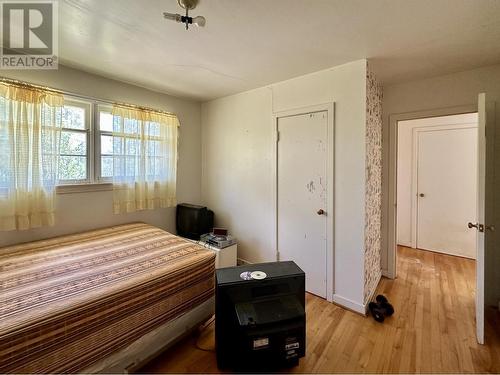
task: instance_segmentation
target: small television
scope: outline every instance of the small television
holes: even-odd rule
[[[212,230],[214,222],[214,213],[206,207],[183,203],[177,205],[176,214],[176,229],[179,236],[195,240],[199,240],[201,235],[208,233]]]

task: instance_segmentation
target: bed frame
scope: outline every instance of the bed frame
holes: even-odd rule
[[[214,314],[214,296],[193,309],[140,338],[127,347],[115,353],[85,369],[80,373],[101,373],[114,374],[121,373],[125,374],[132,373],[140,368],[149,361],[188,335],[200,325]]]

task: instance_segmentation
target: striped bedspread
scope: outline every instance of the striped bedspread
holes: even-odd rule
[[[136,339],[209,299],[214,294],[214,254],[209,250],[147,224],[135,223],[8,247],[0,249],[0,373],[76,373],[112,353],[129,345]]]

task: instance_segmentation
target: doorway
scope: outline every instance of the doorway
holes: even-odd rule
[[[491,294],[491,289],[485,291],[485,279],[492,280],[492,273],[486,274],[486,255],[490,257],[495,249],[492,235],[495,230],[494,201],[495,183],[494,179],[495,155],[494,151],[495,145],[495,102],[488,100],[485,93],[479,93],[477,105],[463,106],[409,113],[389,115],[390,132],[389,153],[389,198],[391,205],[388,214],[388,240],[387,269],[383,274],[390,278],[396,278],[397,273],[396,262],[398,210],[397,203],[397,192],[400,188],[397,183],[397,152],[399,147],[398,142],[398,123],[405,120],[412,120],[457,114],[478,113],[477,142],[476,205],[477,211],[475,217],[476,221],[472,220],[460,225],[476,233],[476,273],[474,282],[475,288],[475,294],[476,336],[479,343],[484,344],[484,337],[485,295]]]
[[[276,136],[276,242],[277,260],[282,261],[292,260],[296,262],[306,275],[306,291],[331,301],[333,297],[333,152],[333,105],[322,105],[299,110],[280,113],[275,116]]]
[[[476,214],[477,178],[477,113],[398,121],[397,180],[397,245],[475,259],[476,255],[476,232],[469,230],[467,223],[475,220]]]

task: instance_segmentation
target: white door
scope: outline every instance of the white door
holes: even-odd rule
[[[417,248],[476,259],[476,233],[467,229],[467,223],[476,216],[477,166],[477,124],[471,124],[471,126],[451,127],[439,129],[422,129],[416,132],[417,136],[417,198]]]
[[[473,221],[468,224],[469,228],[474,229],[477,233],[476,283],[476,323],[477,339],[480,344],[484,344],[485,270],[485,255],[496,249],[491,248],[487,237],[494,228],[492,226],[494,189],[492,168],[494,160],[494,154],[493,147],[494,143],[493,136],[495,127],[494,112],[494,103],[486,101],[486,94],[480,94],[478,100],[478,128],[477,187],[477,210],[476,221]],[[487,131],[490,136],[486,137]],[[484,203],[488,201],[487,205]]]
[[[327,137],[328,115],[327,111],[317,112],[279,118],[277,123],[279,138],[277,149],[277,225],[278,260],[294,260],[306,275],[306,290],[321,297],[326,298],[327,292],[327,223],[326,216],[327,188]]]

